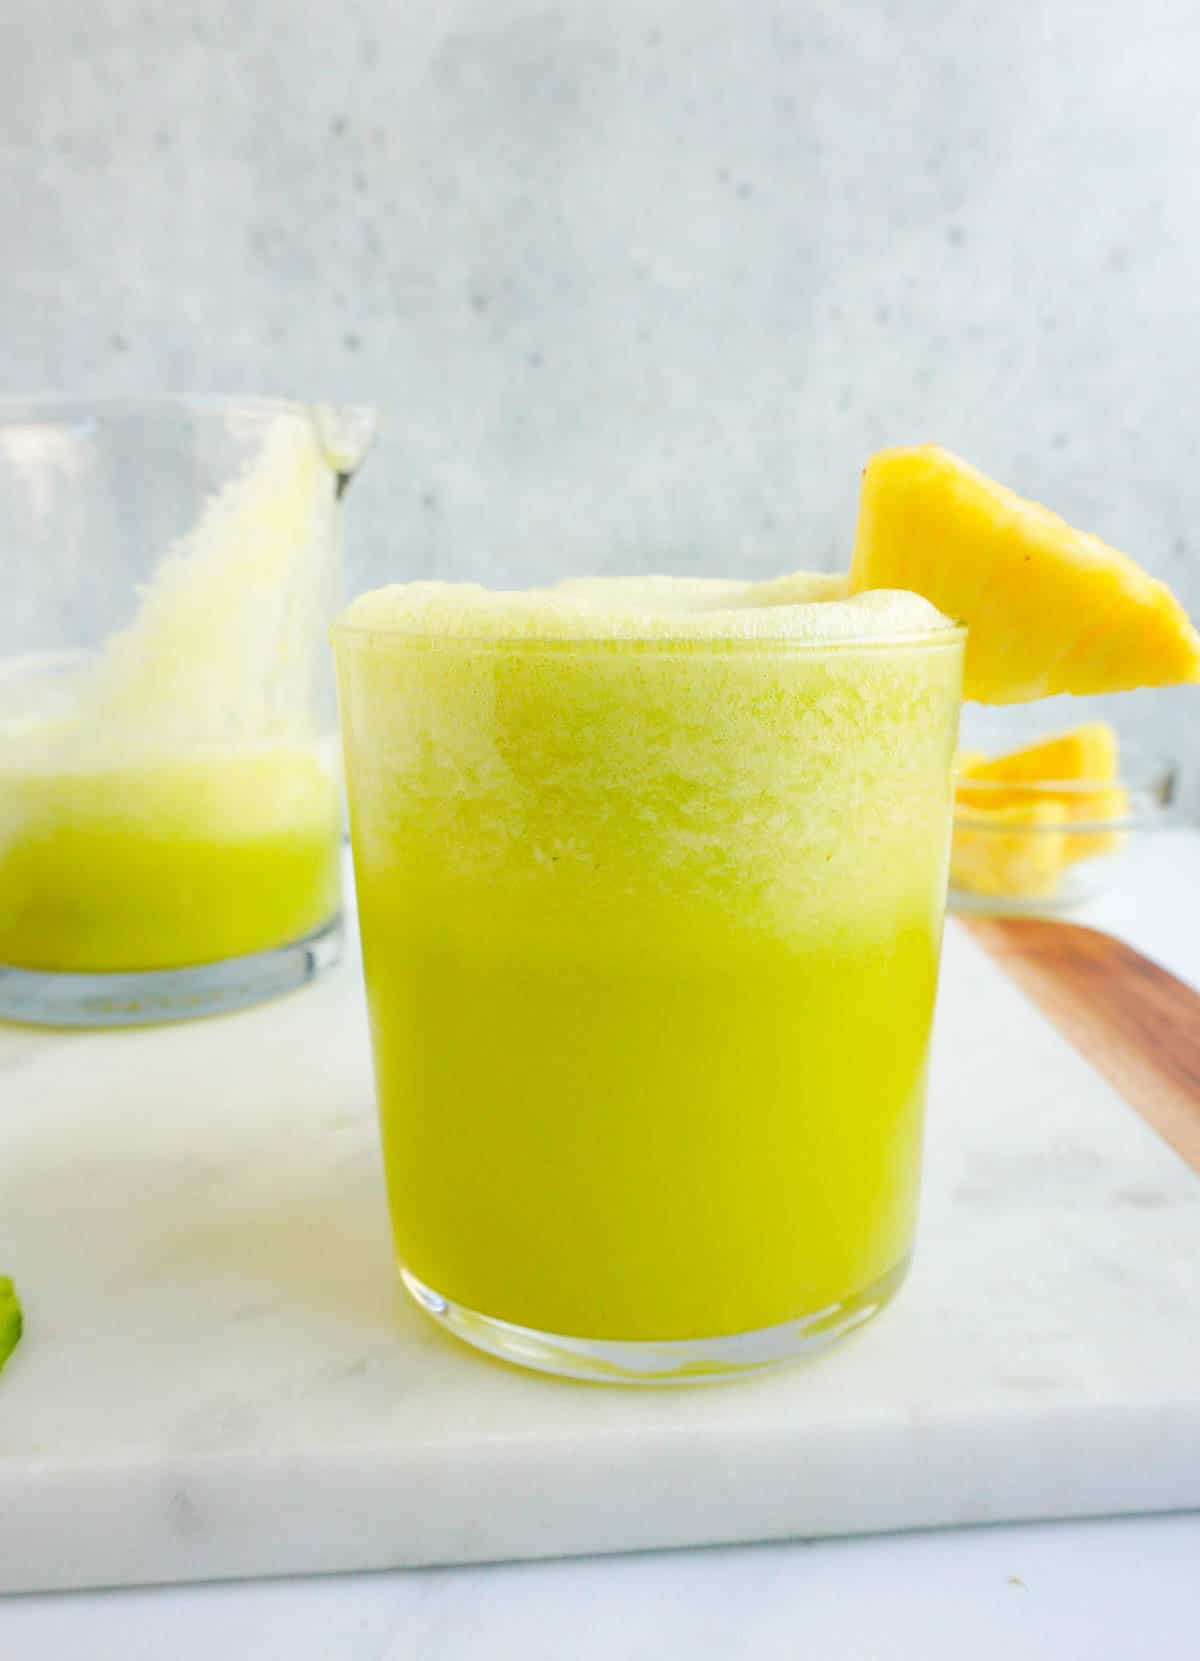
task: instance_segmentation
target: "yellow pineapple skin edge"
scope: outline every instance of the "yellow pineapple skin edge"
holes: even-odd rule
[[[1128,557],[1034,502],[1026,501],[936,445],[880,451],[864,467],[850,583],[851,593],[880,588],[914,590],[968,629],[964,698],[990,704],[1026,702],[1063,693],[1089,695],[1200,680],[1200,639],[1173,593]]]

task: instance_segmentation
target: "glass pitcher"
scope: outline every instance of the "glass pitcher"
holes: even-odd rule
[[[0,540],[8,582],[0,619],[0,1017],[52,1025],[124,1025],[209,1014],[258,1001],[305,982],[339,955],[343,807],[334,700],[325,637],[342,592],[341,499],[375,435],[373,411],[255,399],[50,403],[0,408]]]

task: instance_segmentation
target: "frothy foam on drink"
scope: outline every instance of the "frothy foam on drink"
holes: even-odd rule
[[[847,598],[844,577],[813,573],[798,573],[760,583],[661,576],[575,579],[551,589],[493,590],[474,584],[425,581],[391,586],[359,597],[343,615],[342,626],[352,629],[445,637],[562,641],[770,641],[813,643],[894,639],[944,632],[953,625],[924,598],[904,591],[874,591]]]

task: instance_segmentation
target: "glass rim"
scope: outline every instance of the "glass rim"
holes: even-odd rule
[[[762,655],[802,656],[856,651],[924,651],[966,645],[967,626],[951,622],[936,630],[879,635],[859,634],[829,639],[796,639],[784,635],[742,636],[723,634],[680,636],[526,636],[496,633],[462,635],[349,623],[339,620],[330,625],[329,638],[335,649],[340,645],[384,643],[390,648],[426,653],[444,649],[452,652],[506,654],[528,653],[643,656]]]

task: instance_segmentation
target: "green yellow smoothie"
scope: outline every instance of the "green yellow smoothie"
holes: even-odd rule
[[[596,579],[530,595],[424,583],[383,590],[356,601],[334,632],[355,860],[385,1159],[398,1258],[413,1281],[462,1310],[551,1336],[611,1342],[697,1340],[749,1333],[855,1306],[898,1280],[911,1247],[917,1200],[926,1058],[938,966],[962,661],[962,634],[917,595],[874,593],[847,600],[844,580],[801,576],[769,584]]]
[[[0,665],[0,967],[70,973],[150,971],[212,964],[296,942],[337,918],[340,903],[341,783],[338,751],[322,703],[325,622],[334,607],[337,576],[334,476],[311,421],[280,419],[269,429],[254,464],[207,500],[196,524],[159,558],[127,621],[90,652],[59,658],[31,656]]]
[[[22,968],[71,972],[139,971],[202,964],[268,949],[306,936],[337,913],[340,895],[341,792],[336,752],[280,745],[256,751],[219,751],[176,758],[168,755],[32,766],[0,751],[0,963]]]

